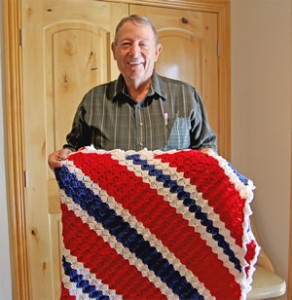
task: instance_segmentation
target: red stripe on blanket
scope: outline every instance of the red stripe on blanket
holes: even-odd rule
[[[256,255],[257,244],[256,244],[255,240],[253,240],[248,244],[246,246],[247,250],[246,251],[245,260],[247,261],[248,265],[245,270],[245,271],[247,275],[250,270],[250,266],[252,261]]]
[[[69,290],[65,288],[63,283],[62,281],[61,290],[61,294],[60,299],[65,300],[76,300],[76,297],[75,296],[71,296],[69,293]]]
[[[157,155],[156,158],[160,158],[162,162],[167,162],[172,167],[176,168],[178,172],[183,172],[185,177],[190,179],[191,183],[197,187],[197,190],[203,194],[203,198],[208,201],[209,206],[213,207],[215,212],[220,215],[220,219],[224,222],[226,227],[230,230],[232,236],[240,247],[242,247],[242,243],[244,216],[245,199],[242,199],[239,193],[226,175],[216,159],[197,150],[195,156],[193,151],[186,151],[184,152],[177,152],[174,154],[167,154]],[[236,213],[236,218],[233,217]]]
[[[167,299],[148,279],[143,277],[139,271],[113,249],[95,232],[88,227],[88,224],[83,223],[81,219],[76,216],[74,212],[68,210],[67,206],[62,203],[62,214],[64,245],[66,249],[70,249],[70,254],[77,257],[78,261],[83,263],[85,268],[89,268],[91,273],[95,274],[98,279],[99,279],[111,289],[115,290],[117,294],[122,295],[124,299],[154,299]]]
[[[228,299],[231,294],[240,297],[240,289],[239,285],[235,283],[233,277],[218,257],[195,230],[188,225],[188,221],[184,219],[181,214],[178,214],[174,208],[170,207],[168,202],[164,201],[162,196],[157,194],[156,190],[151,188],[125,166],[120,165],[118,161],[111,158],[111,155],[99,155],[79,152],[69,159],[74,159],[74,164],[79,168],[96,183],[118,202],[141,222],[167,246],[183,264],[197,276],[202,283],[210,290],[212,295],[216,295],[217,299]],[[229,285],[231,281],[233,284]]]

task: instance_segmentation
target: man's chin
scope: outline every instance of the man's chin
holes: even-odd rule
[[[143,74],[140,72],[131,72],[127,74],[127,77],[132,80],[138,80],[143,78],[144,74]]]

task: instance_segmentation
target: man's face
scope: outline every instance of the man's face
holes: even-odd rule
[[[158,58],[161,50],[161,45],[156,45],[154,34],[150,25],[138,24],[139,23],[126,22],[120,29],[117,34],[117,42],[112,44],[112,49],[114,58],[117,62],[118,68],[127,82],[132,81],[139,85],[149,80],[153,72],[154,65]]]

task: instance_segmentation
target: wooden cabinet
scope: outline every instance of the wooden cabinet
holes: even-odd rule
[[[8,151],[18,152],[22,155],[9,163],[10,193],[16,195],[11,202],[11,229],[15,236],[12,246],[14,266],[22,265],[20,274],[16,266],[13,270],[15,278],[14,299],[58,299],[60,284],[60,252],[61,246],[59,197],[53,173],[47,166],[47,157],[52,151],[61,147],[70,128],[75,110],[85,92],[95,85],[117,78],[119,73],[110,51],[116,25],[121,18],[132,13],[147,15],[157,24],[160,41],[164,48],[156,69],[160,74],[186,81],[197,87],[205,103],[210,121],[218,136],[220,154],[229,159],[230,147],[229,58],[229,1],[187,0],[130,1],[58,0],[4,0],[6,24],[5,30],[7,42],[6,53],[10,53],[12,46],[14,56],[8,58],[6,69],[10,69],[7,82],[18,80],[19,93],[16,100],[22,109],[15,115],[13,109],[14,97],[7,97],[7,115],[8,125],[11,132]],[[7,39],[13,29],[15,34],[18,23],[22,30],[22,48],[15,44],[15,39]],[[15,85],[11,84],[6,87],[12,93]],[[24,169],[26,176],[26,185],[22,177]],[[15,68],[15,61],[19,62],[19,68]],[[17,130],[23,124],[23,130]],[[20,239],[22,248],[18,248]],[[23,133],[19,139],[19,132]]]

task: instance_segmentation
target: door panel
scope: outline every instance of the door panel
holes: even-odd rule
[[[159,74],[176,79],[180,79],[189,83],[197,88],[204,102],[208,115],[209,120],[215,132],[219,133],[219,118],[218,65],[217,44],[218,39],[217,34],[218,30],[217,19],[217,14],[213,13],[202,12],[173,9],[131,5],[130,10],[130,14],[139,14],[148,16],[157,25],[160,43],[163,47],[159,60],[156,65],[156,70]]]
[[[47,42],[45,46],[45,59],[46,69],[51,76],[46,80],[47,108],[48,116],[53,117],[48,127],[52,126],[48,132],[54,133],[54,140],[50,142],[54,149],[60,149],[64,143],[64,138],[71,128],[72,118],[64,118],[64,116],[74,116],[77,106],[84,95],[90,88],[97,84],[106,82],[110,77],[110,71],[107,64],[110,51],[108,43],[109,37],[107,32],[101,29],[95,27],[82,24],[70,24],[68,23],[50,27],[50,30],[45,30],[45,34]]]
[[[71,127],[73,118],[77,107],[85,93],[92,87],[117,77],[118,71],[110,53],[110,45],[113,38],[115,28],[120,18],[128,14],[128,5],[104,3],[91,0],[73,1],[23,0],[23,29],[24,119],[25,145],[25,160],[28,184],[26,188],[27,210],[27,228],[29,255],[29,265],[31,280],[32,299],[59,299],[61,280],[60,276],[61,270],[60,259],[62,242],[61,233],[59,194],[53,172],[47,167],[47,156],[56,149],[60,149],[65,142],[65,138]]]

